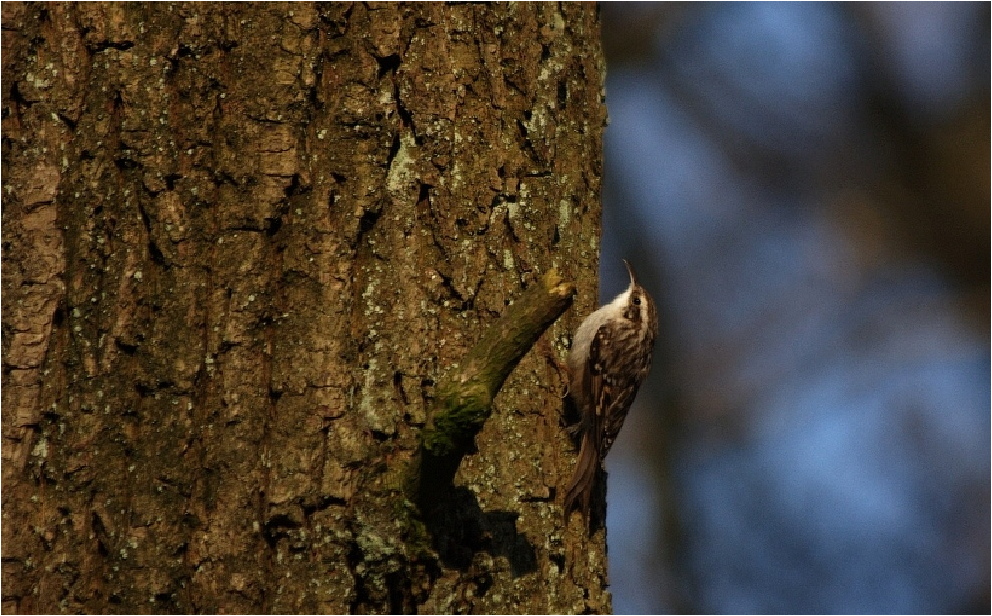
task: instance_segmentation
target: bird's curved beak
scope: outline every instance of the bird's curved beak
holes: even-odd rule
[[[623,261],[629,274],[631,285],[637,284],[637,280],[636,273],[634,269],[630,263],[625,259]]]

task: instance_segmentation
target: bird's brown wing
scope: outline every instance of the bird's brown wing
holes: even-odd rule
[[[586,372],[581,380],[582,440],[578,461],[566,491],[565,506],[566,518],[571,510],[579,508],[588,525],[590,521],[591,498],[598,470],[602,465],[603,445],[603,436],[609,403],[610,388],[604,377],[605,366],[603,362],[602,349],[607,335],[605,324],[596,333],[591,342],[587,364],[581,368]]]

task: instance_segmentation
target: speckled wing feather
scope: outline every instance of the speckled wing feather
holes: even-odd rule
[[[641,366],[637,366],[632,353],[616,353],[616,348],[625,348],[626,339],[636,336],[635,328],[618,324],[605,324],[597,333],[592,346],[596,349],[590,351],[590,370],[597,374],[598,388],[595,399],[595,429],[599,434],[598,450],[601,464],[609,452],[623,424],[643,374]]]
[[[591,343],[587,368],[588,380],[587,399],[592,406],[588,413],[589,421],[585,429],[592,433],[598,453],[602,451],[602,436],[606,414],[611,396],[611,389],[606,371],[608,367],[602,352],[604,348],[604,341],[609,341],[609,324],[604,324],[597,331]]]
[[[610,388],[604,376],[606,366],[602,352],[604,342],[608,337],[609,325],[603,325],[598,329],[591,342],[586,365],[581,368],[585,373],[580,381],[582,389],[577,397],[582,411],[582,439],[578,462],[566,492],[565,507],[566,515],[577,506],[581,509],[584,517],[588,522],[592,490],[594,486],[597,471],[602,464],[604,424],[607,420],[606,414],[609,404]]]

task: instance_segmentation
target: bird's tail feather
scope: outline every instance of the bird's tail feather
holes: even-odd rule
[[[595,482],[597,468],[599,464],[597,448],[588,431],[583,436],[578,461],[571,479],[566,491],[564,509],[566,520],[571,512],[576,509],[580,510],[587,524],[589,524],[592,493]]]

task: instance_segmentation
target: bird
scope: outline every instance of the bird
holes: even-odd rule
[[[624,259],[630,281],[628,287],[611,301],[586,317],[575,332],[567,361],[569,380],[568,393],[582,417],[578,426],[581,442],[577,464],[565,492],[564,512],[567,519],[571,512],[579,509],[591,531],[590,514],[591,498],[597,475],[622,426],[639,388],[649,373],[658,326],[657,311],[652,297],[639,283],[634,268]]]

